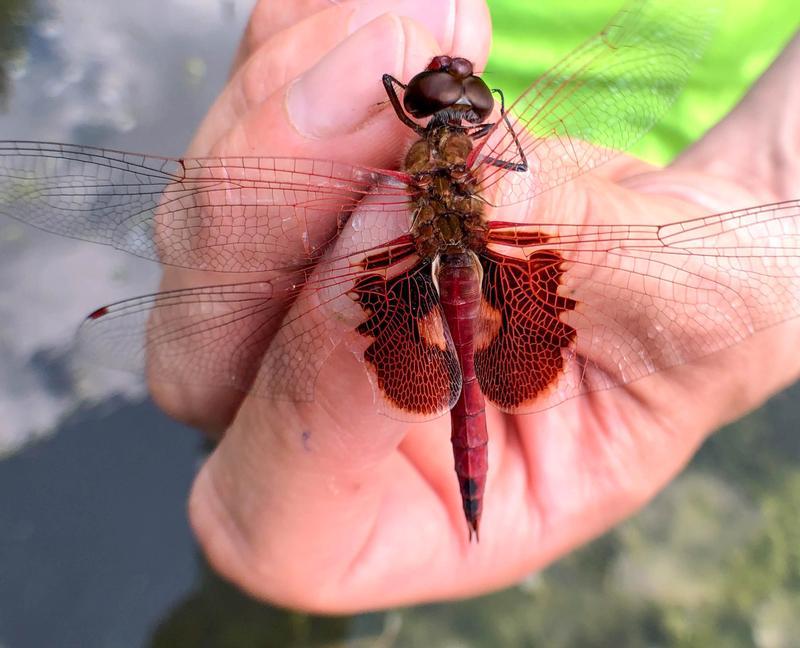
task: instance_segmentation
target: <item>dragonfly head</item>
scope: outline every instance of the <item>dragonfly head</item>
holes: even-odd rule
[[[483,80],[474,74],[472,63],[465,58],[444,56],[438,56],[433,58],[424,71],[414,76],[408,84],[403,99],[405,109],[416,118],[428,117],[445,110],[471,123],[480,123],[486,120],[491,113],[494,103],[491,91]]]

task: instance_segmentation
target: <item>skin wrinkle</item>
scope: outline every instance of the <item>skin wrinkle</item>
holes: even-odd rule
[[[263,597],[270,594],[270,599],[291,606],[297,606],[302,600],[304,607],[309,604],[319,610],[329,606],[337,599],[320,596],[324,591],[322,584],[314,579],[314,575],[305,568],[300,571],[286,571],[284,567],[286,560],[282,551],[277,551],[276,547],[257,545],[249,541],[239,555],[241,559],[237,561],[242,571],[237,574],[236,582],[243,582],[246,590],[254,596]],[[277,598],[271,595],[276,586],[281,595]],[[308,601],[309,593],[315,597]],[[342,577],[346,577],[346,572],[342,572]],[[287,588],[290,583],[293,587]],[[308,586],[313,582],[313,587]],[[350,527],[351,533],[354,527]]]
[[[542,541],[544,531],[552,527],[550,509],[543,499],[546,491],[540,487],[544,472],[536,468],[543,468],[541,456],[537,452],[544,440],[540,437],[542,430],[538,429],[533,431],[527,430],[527,439],[520,438],[520,446],[523,450],[523,459],[522,464],[527,474],[530,485],[527,494],[529,516],[538,532],[535,536],[537,543]],[[564,434],[566,430],[559,419],[556,426],[548,425],[542,426],[556,429],[558,434]],[[552,424],[554,419],[553,413],[548,410],[546,415],[539,417],[543,422]],[[514,425],[518,432],[523,432],[519,428],[519,421],[515,420]]]
[[[635,406],[630,407],[613,399],[605,398],[590,398],[588,404],[594,411],[594,418],[597,422],[591,435],[597,446],[603,448],[604,455],[609,459],[605,465],[611,469],[596,477],[598,483],[605,481],[614,485],[623,492],[638,494],[637,501],[644,503],[650,493],[641,494],[643,480],[638,470],[632,470],[628,464],[619,460],[621,456],[629,458],[638,454],[637,435],[641,434],[640,429],[658,429],[655,413],[641,406],[640,400],[635,392],[628,392]],[[647,419],[644,426],[641,421],[643,417]]]
[[[424,470],[422,466],[428,464],[416,465],[410,461],[408,455],[402,449],[402,443],[399,450],[408,464],[419,477],[421,482],[423,482],[436,497],[442,506],[444,515],[450,520],[451,524],[455,530],[463,528],[464,522],[460,507],[451,505],[453,498],[447,495],[448,492],[452,491],[452,480],[445,482],[441,477],[441,472],[433,470]]]
[[[618,480],[616,476],[612,479],[604,473],[597,474],[591,472],[591,493],[602,492],[626,494],[626,499],[636,503],[636,508],[645,503],[652,493],[649,489],[642,492],[641,488],[617,488],[626,481],[630,481],[633,486],[637,480]],[[590,432],[585,430],[575,442],[575,448],[585,449],[588,445],[602,447],[598,442],[600,438],[613,438],[610,422],[598,417],[595,425]],[[599,410],[598,402],[607,401],[609,389],[586,394],[588,402],[584,403],[576,399],[571,399],[575,407],[591,409],[596,414]],[[549,511],[550,507],[541,506],[539,514],[544,523],[543,528],[552,529],[558,526]],[[618,456],[619,454],[612,445],[619,444],[606,444],[606,456]],[[554,512],[559,521],[563,521],[565,510],[560,506]],[[600,485],[605,482],[611,486],[606,489]],[[539,488],[532,488],[532,493],[540,492]],[[530,450],[525,454],[530,457]],[[623,453],[627,458],[630,453]],[[553,411],[553,407],[546,411]],[[591,455],[596,456],[596,452]]]
[[[556,518],[570,517],[575,513],[579,512],[580,505],[586,498],[586,494],[596,495],[597,491],[602,493],[608,491],[603,485],[608,482],[605,468],[600,474],[603,478],[598,481],[594,463],[586,463],[584,456],[586,447],[594,450],[591,456],[601,456],[596,449],[603,447],[598,438],[594,436],[595,429],[578,429],[570,425],[568,434],[569,442],[569,455],[570,463],[573,467],[570,492],[571,497],[560,499],[558,507],[553,507]],[[557,525],[551,523],[551,529]],[[563,505],[566,500],[567,506]]]
[[[368,594],[370,590],[370,576],[376,565],[391,564],[396,568],[397,559],[393,552],[392,543],[386,541],[386,526],[380,526],[380,517],[376,520],[377,524],[376,530],[370,542],[360,548],[361,561],[352,560],[348,569],[342,573],[342,578],[338,579],[338,583],[345,583],[344,577],[350,578],[350,586],[361,590]],[[409,557],[414,567],[426,564],[437,555],[437,544],[432,543],[422,543],[427,550],[426,554],[418,553]],[[380,510],[384,514],[391,514],[392,508],[397,501],[396,499]],[[336,600],[340,595],[341,589],[337,587],[330,587],[333,594],[331,600]]]
[[[442,48],[442,52],[449,52],[453,55],[457,54],[454,49],[455,41],[456,26],[458,22],[458,7],[455,0],[449,0],[449,6],[447,16],[448,17],[446,31],[446,35],[444,40],[441,44]]]
[[[381,512],[385,510],[384,506],[385,500],[385,489],[371,517],[371,522],[368,526],[365,534],[360,543],[356,544],[356,549],[349,561],[345,561],[345,566],[338,579],[334,579],[332,583],[332,589],[335,597],[338,592],[346,588],[347,581],[352,580],[357,573],[359,566],[369,562],[366,558],[374,552],[377,542],[377,538],[381,516]]]
[[[707,191],[702,191],[695,187],[688,186],[685,182],[681,182],[679,174],[672,182],[665,182],[663,175],[658,179],[653,179],[647,175],[632,178],[626,182],[626,186],[638,192],[655,194],[666,197],[668,196],[692,205],[699,205],[710,213],[716,213],[724,211],[729,207],[730,201],[721,195],[716,196]]]
[[[346,578],[357,581],[363,571],[369,574],[370,567],[381,560],[380,555],[386,552],[386,541],[379,535],[381,516],[390,508],[382,506],[377,509],[369,535],[365,538],[360,547],[349,562],[337,582],[337,587],[332,588],[334,593],[334,600],[341,590],[341,586],[346,586]],[[418,469],[404,459],[411,472],[419,475]],[[431,484],[420,474],[420,482],[428,486]],[[383,493],[382,503],[386,502],[387,494]],[[417,556],[418,563],[421,556]],[[449,512],[444,510],[445,515]],[[451,507],[442,506],[447,509]]]
[[[259,593],[253,589],[248,589],[248,582],[241,578],[249,573],[248,566],[253,560],[249,559],[251,544],[245,540],[245,534],[229,507],[224,504],[225,499],[220,494],[215,479],[211,479],[207,474],[196,478],[190,493],[188,504],[188,514],[190,525],[207,561],[215,572],[243,587],[254,595]]]
[[[651,407],[648,408],[648,414],[661,431],[673,438],[683,438],[687,430],[697,426],[695,409],[684,406],[675,409],[676,398],[670,394],[654,402],[654,397],[650,396]],[[673,389],[689,396],[682,396],[682,404],[696,395],[702,394],[707,385],[703,364],[709,364],[713,367],[719,367],[719,361],[714,356],[730,353],[731,348],[718,351],[695,361],[698,371],[686,373],[685,366],[678,366],[665,369],[658,373],[667,375],[672,374],[676,375],[676,382],[668,381],[668,385],[679,384],[678,389]],[[696,434],[697,440],[695,446],[713,433],[715,429],[724,423],[721,419],[715,418],[710,424],[711,429],[705,434]],[[729,404],[721,410],[734,409],[737,402],[741,404],[740,395],[735,394],[736,389],[729,399]],[[647,391],[641,386],[629,391],[637,395],[641,393],[643,398]],[[694,412],[686,417],[682,414],[689,411]],[[655,379],[655,375],[649,378]]]
[[[694,364],[698,371],[683,380],[695,380],[698,385],[686,390],[693,394],[700,388],[705,387],[704,378],[708,373],[713,373],[716,378],[714,386],[725,398],[725,406],[720,408],[719,413],[711,422],[712,427],[717,428],[739,418],[746,412],[764,402],[768,397],[764,396],[763,381],[749,379],[751,374],[773,376],[774,372],[765,372],[753,364],[751,347],[768,350],[757,356],[760,361],[770,365],[785,352],[780,349],[773,351],[768,346],[769,342],[776,342],[781,338],[774,335],[775,331],[792,323],[786,322],[757,332],[736,345],[699,359]],[[776,393],[800,378],[800,367],[783,379],[769,381],[770,392]],[[747,377],[737,378],[737,369],[741,372],[741,367],[747,367],[748,371]],[[715,400],[721,396],[715,392]],[[674,371],[678,373],[680,368],[676,367]]]
[[[282,63],[286,60],[269,55],[273,50],[277,50],[281,46],[276,42],[276,37],[272,37],[260,46],[256,52],[245,62],[237,72],[234,80],[242,90],[243,102],[241,114],[243,114],[252,107],[260,104],[267,100],[272,93],[286,85],[289,79],[294,78],[296,74],[290,74],[286,65]],[[305,70],[320,60],[316,61],[310,62],[310,66],[305,66]],[[296,58],[292,57],[290,61],[294,64]]]
[[[502,431],[504,446],[501,456],[502,460],[495,472],[495,478],[491,481],[495,486],[496,493],[500,475],[513,474],[508,468],[518,462],[522,465],[523,476],[522,483],[524,487],[521,499],[529,504],[524,508],[529,527],[543,528],[544,510],[535,496],[537,492],[534,465],[528,458],[530,454],[524,451],[526,446],[522,436],[523,431],[519,427],[518,417],[504,413],[505,426],[494,428]],[[487,495],[490,491],[490,486],[487,479]],[[534,538],[540,534],[533,533]],[[495,441],[490,436],[490,442]],[[519,457],[523,457],[520,462]]]
[[[399,21],[400,31],[399,31],[401,38],[398,39],[396,52],[394,58],[395,61],[399,60],[402,61],[400,69],[394,68],[391,74],[396,78],[405,70],[409,67],[408,63],[407,38],[406,30],[407,26],[406,19],[392,14],[392,18],[393,18]]]
[[[289,29],[296,24],[326,9],[320,9],[319,0],[310,1],[306,0],[293,0],[289,3],[279,2],[258,2],[255,7],[246,27],[241,47],[235,59],[233,69],[238,68],[244,59],[251,55],[253,50],[257,48],[259,44],[273,35]],[[323,0],[330,6],[339,6],[343,3],[332,0]]]
[[[600,456],[605,457],[606,461],[600,462],[604,469],[598,474],[595,466],[587,466],[591,488],[599,488],[603,490],[612,490],[603,484],[612,484],[618,487],[623,486],[627,480],[620,479],[625,471],[624,466],[621,470],[621,456],[629,457],[630,451],[635,445],[630,443],[631,439],[631,434],[624,434],[624,439],[620,437],[618,430],[634,430],[628,426],[620,426],[620,421],[625,419],[622,413],[626,408],[616,406],[608,402],[608,398],[593,398],[594,405],[593,410],[597,422],[590,431],[583,432],[584,442],[593,448],[592,456]],[[620,490],[629,490],[624,487]]]
[[[359,566],[369,562],[368,555],[373,552],[376,545],[376,538],[380,516],[381,507],[376,509],[376,513],[369,527],[368,532],[340,574],[338,579],[334,579],[331,584],[331,589],[335,600],[337,592],[347,588],[348,581],[352,582],[355,576],[359,570]]]
[[[796,137],[794,132],[790,132],[791,127],[787,124],[785,128],[788,132],[782,137],[777,139],[777,145],[774,149],[772,164],[774,167],[787,169],[787,173],[775,180],[774,193],[779,196],[788,196],[795,195],[800,189],[800,163],[797,164],[795,152],[800,146],[800,137]]]
[[[520,438],[520,445],[523,449],[522,462],[525,466],[525,476],[521,485],[527,486],[521,494],[520,500],[526,504],[524,508],[524,513],[526,521],[526,527],[519,530],[520,534],[525,534],[534,539],[537,544],[541,542],[544,535],[544,530],[547,526],[545,521],[546,517],[544,510],[543,504],[537,496],[538,491],[534,487],[536,483],[536,472],[533,465],[525,459],[524,444]]]
[[[293,117],[290,102],[300,100],[293,97],[300,87],[299,82],[308,82],[308,74],[319,74],[318,66],[313,66],[288,85],[284,95],[283,110],[287,120],[294,130],[310,142],[327,139],[332,135],[341,135],[352,132],[362,124],[361,119],[346,128],[338,128],[335,133],[328,132],[327,127],[323,133],[307,132],[297,123],[297,119]],[[406,64],[405,51],[407,40],[405,32],[405,25],[397,15],[392,13],[385,13],[380,16],[358,30],[350,38],[358,38],[360,34],[368,34],[378,26],[388,23],[392,23],[395,46],[394,51],[394,64],[392,68],[395,74],[402,74]],[[327,56],[335,56],[341,52],[342,45],[340,44],[331,51]],[[397,60],[402,61],[400,72],[397,71]],[[404,48],[399,52],[398,47]]]
[[[253,499],[253,495],[249,493],[242,494],[236,486],[243,471],[259,471],[259,466],[249,467],[252,462],[247,459],[259,457],[258,448],[244,452],[243,456],[244,460],[227,462],[227,466],[236,466],[237,474],[229,476],[229,470],[219,470],[213,473],[215,479],[206,480],[211,488],[212,501],[223,501],[227,499],[220,494],[226,491],[232,491],[241,505],[246,505],[245,511],[238,509],[239,515],[229,515],[227,511],[222,521],[223,527],[230,536],[228,544],[233,552],[238,555],[233,564],[239,564],[245,576],[250,577],[245,566],[254,564],[258,567],[265,558],[263,542],[254,542],[253,533],[254,529],[248,525],[250,517],[249,509],[253,507],[249,503]],[[219,462],[222,458],[219,453],[229,450],[232,439],[227,436],[209,461]]]

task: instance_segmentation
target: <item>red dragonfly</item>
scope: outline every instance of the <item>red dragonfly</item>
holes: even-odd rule
[[[362,360],[382,413],[401,419],[427,419],[451,412],[455,466],[471,537],[478,532],[488,462],[484,399],[504,412],[525,415],[588,392],[615,387],[732,345],[758,330],[798,314],[800,201],[790,201],[661,225],[565,223],[560,215],[550,223],[530,222],[530,204],[538,195],[603,163],[636,141],[671,104],[707,38],[707,16],[699,10],[678,16],[656,2],[634,4],[528,88],[506,111],[501,98],[498,118],[492,93],[465,59],[440,55],[406,85],[386,75],[383,82],[398,117],[418,135],[401,170],[375,169],[322,160],[279,158],[171,159],[64,144],[0,142],[0,211],[44,230],[109,245],[165,265],[222,273],[219,283],[143,296],[100,308],[88,317],[78,335],[82,347],[104,364],[145,372],[158,381],[231,387],[268,398],[313,401],[316,377],[333,349],[344,344]]]

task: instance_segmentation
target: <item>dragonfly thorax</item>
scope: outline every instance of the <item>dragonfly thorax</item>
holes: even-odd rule
[[[472,140],[460,129],[441,126],[433,128],[410,148],[405,158],[404,169],[413,176],[418,193],[416,198],[412,230],[418,251],[422,257],[432,257],[440,253],[453,253],[458,251],[482,249],[485,244],[486,226],[483,214],[483,202],[477,197],[478,185],[474,176],[467,167],[466,162],[472,147]]]

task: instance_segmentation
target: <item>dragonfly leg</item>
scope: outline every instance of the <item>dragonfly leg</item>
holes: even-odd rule
[[[388,74],[384,74],[382,78],[383,83],[390,102],[400,120],[419,135],[423,136],[425,129],[410,118],[405,111],[402,106],[394,86],[395,84],[405,90],[407,86],[395,78]]]
[[[485,135],[495,126],[495,122],[490,123],[482,124],[473,126],[467,128],[474,128],[473,132],[469,133],[469,136],[473,139],[479,139]]]
[[[524,172],[528,170],[527,160],[524,151],[518,138],[508,118],[504,104],[504,95],[501,89],[492,89],[492,92],[499,95],[501,104],[500,109],[501,117],[508,129],[517,148],[518,154],[521,162],[512,162],[492,157],[486,157],[485,161],[490,164],[498,167],[502,169],[509,169],[518,172]],[[495,122],[491,124],[482,124],[471,136],[475,138],[485,135],[487,131],[495,126]]]

